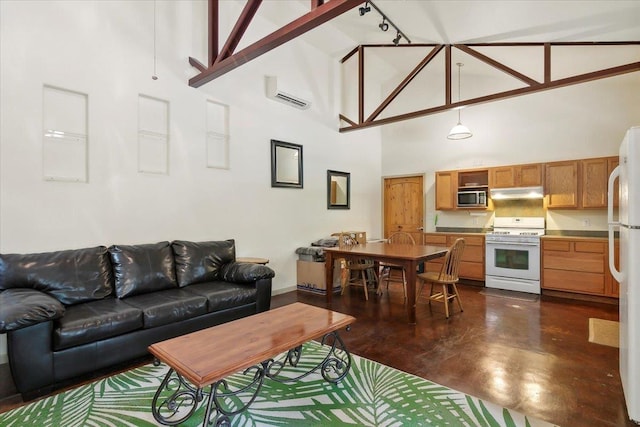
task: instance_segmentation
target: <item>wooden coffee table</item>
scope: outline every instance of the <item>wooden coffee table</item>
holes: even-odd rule
[[[155,395],[152,404],[152,411],[155,419],[165,425],[176,425],[185,421],[194,413],[199,403],[206,397],[207,401],[203,425],[230,425],[230,417],[245,410],[257,396],[265,377],[280,382],[294,382],[318,370],[325,380],[334,383],[341,381],[348,373],[351,365],[351,357],[338,333],[341,328],[349,329],[355,317],[300,303],[296,303],[150,345],[149,350],[158,360],[167,364],[170,368]],[[282,373],[287,364],[295,367],[302,356],[302,344],[320,337],[327,350],[327,356],[312,369],[294,378]],[[230,390],[225,379],[240,370],[248,377],[248,385],[237,390]],[[285,351],[287,355],[279,360],[273,359]],[[238,399],[243,402],[238,408]]]

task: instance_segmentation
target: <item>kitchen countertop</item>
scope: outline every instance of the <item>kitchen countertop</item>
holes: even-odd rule
[[[546,230],[545,235],[540,237],[547,239],[597,239],[608,240],[608,231],[567,230]],[[452,227],[437,227],[435,232],[426,232],[427,234],[448,233],[475,235],[484,235],[487,233],[492,231],[492,229]],[[618,237],[617,231],[614,236]]]
[[[480,234],[484,235],[488,232],[492,231],[492,229],[479,228],[447,227],[436,227],[436,231],[430,233],[446,233],[465,234],[469,234],[476,235]]]
[[[544,240],[594,240],[607,242],[608,238],[607,236],[601,237],[603,236],[582,236],[560,235],[545,235],[540,238]],[[618,235],[616,233],[615,238],[618,238]]]
[[[546,230],[545,237],[569,237],[600,238],[608,238],[608,231],[598,231],[576,230]]]

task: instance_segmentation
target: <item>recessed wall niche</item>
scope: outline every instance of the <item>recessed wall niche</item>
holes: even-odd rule
[[[146,95],[140,94],[138,100],[138,172],[144,173],[165,174],[169,174],[169,102]]]
[[[44,85],[43,90],[43,179],[50,181],[88,182],[88,140],[87,133],[88,95],[70,90]]]
[[[229,106],[214,101],[206,100],[206,149],[207,167],[211,168],[230,169],[229,136]]]

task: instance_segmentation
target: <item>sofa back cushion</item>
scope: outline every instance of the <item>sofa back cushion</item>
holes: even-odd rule
[[[222,241],[193,242],[185,241],[176,241],[172,242],[172,248],[174,253],[176,266],[176,274],[179,286],[184,287],[192,284],[218,280],[219,278],[219,272],[222,265],[235,261],[235,241],[232,239]]]
[[[107,248],[103,246],[90,248],[31,254],[0,254],[0,291],[12,288],[32,288],[47,293],[66,305],[71,305],[88,301],[101,299],[111,294],[113,286],[113,278]]]
[[[121,298],[177,287],[173,255],[168,241],[151,244],[131,245],[112,245],[108,250],[110,254],[115,278],[115,292],[117,297]]]

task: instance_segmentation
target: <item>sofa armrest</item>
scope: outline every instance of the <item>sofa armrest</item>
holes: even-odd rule
[[[262,279],[270,279],[275,276],[275,272],[270,268],[264,265],[249,263],[233,262],[225,264],[221,267],[220,274],[221,279],[228,282],[241,283],[248,283],[255,282]]]
[[[24,328],[32,325],[57,319],[63,316],[65,312],[65,307],[61,302],[47,294],[34,289],[24,288],[13,288],[0,292],[0,333],[4,333]]]

